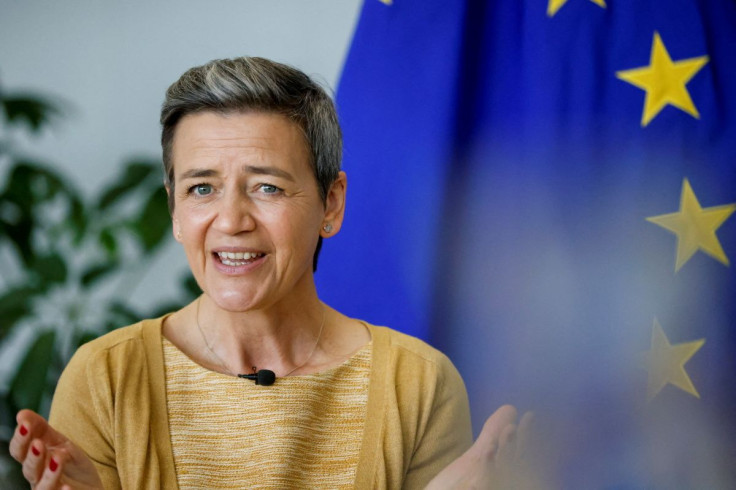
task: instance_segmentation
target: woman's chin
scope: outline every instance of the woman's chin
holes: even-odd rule
[[[207,295],[211,301],[215,303],[219,309],[231,312],[244,312],[257,309],[262,306],[263,302],[259,299],[259,295],[251,293],[247,294],[243,291],[229,291],[216,290],[209,291]]]

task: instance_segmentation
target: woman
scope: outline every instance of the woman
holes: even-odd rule
[[[467,398],[461,378],[445,356],[413,337],[347,317],[319,301],[313,276],[322,239],[333,237],[342,226],[347,182],[341,167],[341,135],[333,103],[319,86],[298,70],[261,58],[218,60],[190,70],[168,89],[161,116],[164,169],[175,238],[183,247],[203,296],[178,312],[117,330],[80,348],[60,378],[48,423],[30,411],[21,411],[10,451],[23,465],[24,475],[35,488],[275,488],[421,488],[472,445]],[[515,413],[507,407],[493,420],[484,445],[487,457],[493,458],[496,445],[513,439]],[[483,472],[472,464],[484,449],[475,447],[465,459],[458,460],[433,484],[439,487]]]

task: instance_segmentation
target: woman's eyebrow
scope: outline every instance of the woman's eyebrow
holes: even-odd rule
[[[246,172],[258,175],[270,175],[283,178],[295,183],[295,179],[291,173],[273,166],[264,166],[248,165],[243,168]],[[218,175],[217,170],[209,169],[196,168],[185,171],[180,177],[181,180],[196,178],[211,177]]]
[[[185,172],[180,176],[180,180],[195,178],[211,177],[217,175],[217,171],[212,169],[200,169],[194,168],[196,169],[191,169]]]
[[[260,166],[248,165],[243,168],[247,172],[259,175],[270,175],[283,178],[293,182],[295,182],[295,178],[288,172],[279,168],[271,166]]]

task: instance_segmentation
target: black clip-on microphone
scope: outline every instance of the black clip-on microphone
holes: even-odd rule
[[[276,377],[274,372],[270,370],[265,369],[261,369],[254,373],[250,374],[238,374],[237,377],[247,379],[254,381],[256,385],[270,386],[274,384]]]

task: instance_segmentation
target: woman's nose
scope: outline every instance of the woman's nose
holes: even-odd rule
[[[231,235],[254,230],[256,222],[253,215],[253,205],[247,197],[241,194],[231,193],[229,195],[220,200],[220,205],[216,216],[213,225],[218,231]]]

